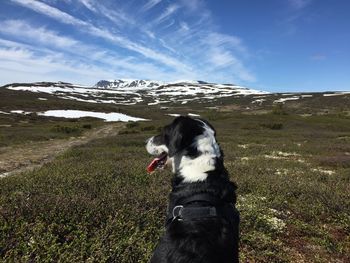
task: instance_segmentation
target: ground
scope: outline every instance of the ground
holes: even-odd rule
[[[123,127],[123,123],[113,123],[115,124],[110,124],[99,127],[87,132],[85,132],[83,136],[75,137],[71,137],[67,139],[52,139],[48,141],[31,142],[19,145],[4,147],[1,148],[0,157],[0,169],[2,173],[0,177],[4,177],[21,172],[41,167],[42,165],[51,161],[58,155],[74,146],[85,144],[94,139],[112,136],[117,134],[119,130]]]
[[[241,214],[241,229],[240,256],[242,262],[350,262],[350,232],[350,119],[347,108],[327,112],[293,107],[268,108],[249,111],[227,105],[214,110],[198,105],[187,105],[179,107],[171,106],[165,110],[160,110],[158,106],[125,108],[121,109],[133,116],[147,118],[151,122],[128,123],[122,129],[118,123],[110,125],[94,119],[70,121],[52,118],[44,119],[33,116],[14,115],[0,117],[0,125],[11,125],[0,128],[0,154],[7,159],[5,152],[20,154],[15,149],[32,149],[39,144],[45,157],[45,148],[57,141],[63,147],[72,145],[41,166],[29,171],[13,174],[0,179],[0,259],[5,262],[148,262],[152,252],[163,229],[171,176],[169,171],[146,174],[146,167],[151,159],[144,147],[146,138],[158,133],[161,127],[172,120],[168,113],[195,113],[210,121],[217,130],[218,140],[225,154],[225,164],[232,180],[238,184],[238,208]],[[88,135],[107,128],[106,136]],[[79,144],[69,145],[73,140],[78,140]],[[23,154],[23,160],[29,156]]]

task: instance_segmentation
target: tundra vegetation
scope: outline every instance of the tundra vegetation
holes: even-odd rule
[[[349,262],[350,248],[350,118],[348,108],[324,112],[311,107],[290,107],[286,106],[270,107],[256,111],[235,108],[228,105],[214,109],[189,104],[184,106],[171,106],[165,110],[160,110],[159,106],[147,107],[126,107],[121,110],[133,116],[147,118],[153,121],[126,124],[117,135],[97,139],[69,149],[50,162],[34,170],[0,178],[0,260],[5,262],[147,262],[163,229],[171,176],[171,171],[156,172],[148,176],[145,169],[151,158],[146,152],[144,146],[146,138],[158,133],[162,126],[174,119],[166,114],[171,113],[185,114],[189,112],[199,114],[210,121],[216,129],[218,140],[225,154],[225,164],[233,181],[238,185],[238,208],[241,214],[241,229],[240,256],[242,262]],[[34,115],[0,114],[0,152],[10,147],[23,147],[30,142],[84,135],[88,131],[106,124],[96,119],[69,120],[40,117]],[[112,106],[102,106],[110,110],[117,110]],[[93,107],[83,103],[79,107]],[[8,103],[5,108],[10,109]]]

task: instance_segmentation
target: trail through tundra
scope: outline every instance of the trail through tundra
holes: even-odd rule
[[[0,148],[0,178],[8,176],[17,173],[40,167],[44,164],[53,160],[56,156],[72,147],[84,144],[94,139],[107,137],[117,135],[119,131],[124,125],[123,123],[116,123],[112,124],[108,124],[91,130],[78,137],[72,137],[68,139],[54,139],[47,141],[35,142],[27,143],[23,145],[13,146]]]

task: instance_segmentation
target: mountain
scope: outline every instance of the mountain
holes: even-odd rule
[[[163,106],[174,105],[194,104],[206,106],[235,105],[243,109],[254,108],[261,108],[265,106],[270,106],[278,103],[290,105],[296,109],[303,103],[303,107],[315,108],[322,108],[322,105],[334,106],[343,105],[350,105],[350,92],[291,93],[271,93],[257,90],[233,84],[222,84],[210,83],[202,81],[190,81],[184,80],[173,82],[165,82],[150,80],[119,79],[117,80],[102,80],[98,82],[93,86],[85,86],[62,82],[13,83],[3,86],[0,90],[5,90],[13,92],[30,92],[30,94],[37,94],[38,100],[46,100],[51,98],[51,96],[60,99],[90,103],[124,105],[145,105],[149,106],[162,104]]]
[[[142,80],[124,79],[120,79],[118,80],[109,80],[111,81],[106,80],[102,80],[98,82],[94,85],[95,88],[110,89],[126,89],[130,88],[134,89],[153,88],[158,87],[165,84],[162,82],[156,81]]]
[[[202,81],[180,81],[168,83],[158,81],[146,80],[128,80],[120,79],[118,80],[102,80],[98,82],[92,87],[70,84],[72,83],[58,82],[16,83],[5,85],[4,88],[15,91],[28,91],[38,93],[44,93],[54,95],[60,98],[81,101],[96,103],[108,103],[125,105],[144,104],[151,105],[173,103],[178,103],[185,104],[189,102],[196,102],[215,101],[222,98],[234,96],[260,95],[269,93],[230,84],[221,84],[209,83]]]

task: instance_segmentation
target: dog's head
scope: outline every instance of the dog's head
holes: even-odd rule
[[[157,168],[165,166],[166,164],[171,165],[174,173],[182,178],[184,182],[191,182],[202,181],[206,179],[209,171],[214,171],[219,163],[222,163],[222,152],[215,138],[216,133],[214,128],[206,121],[201,119],[193,119],[189,117],[179,116],[172,123],[164,127],[161,134],[152,137],[147,140],[146,148],[148,152],[156,157],[147,168],[150,173]]]

